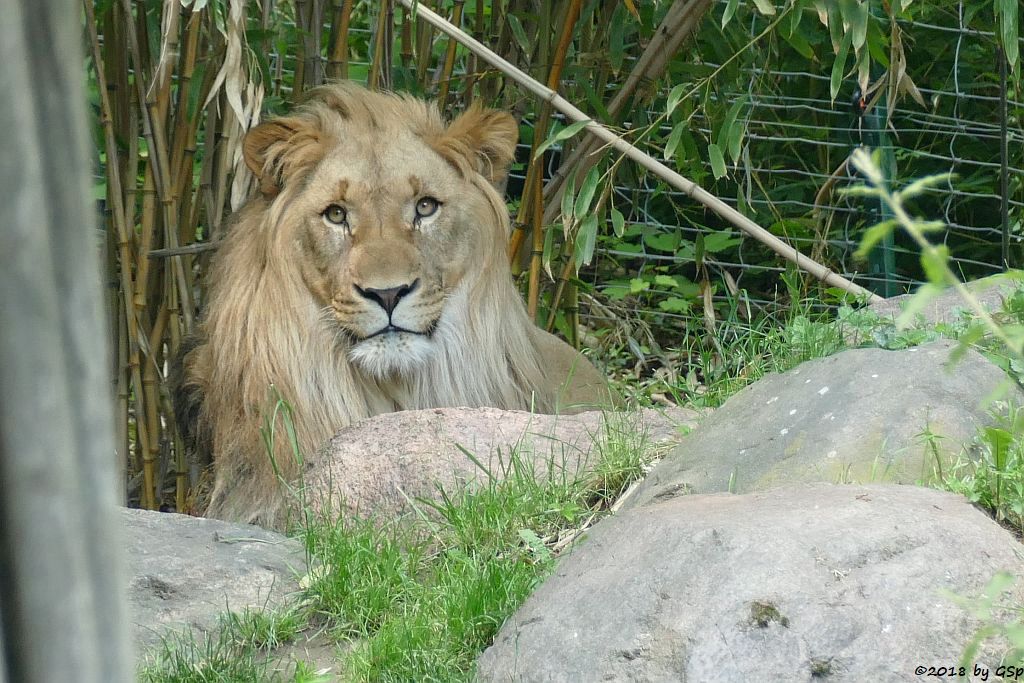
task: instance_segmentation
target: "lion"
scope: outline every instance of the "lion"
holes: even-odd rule
[[[510,114],[473,105],[447,125],[435,104],[408,95],[374,92],[348,82],[319,87],[293,114],[266,122],[250,130],[243,141],[243,159],[258,181],[259,191],[233,217],[208,274],[208,301],[192,341],[182,355],[182,379],[176,391],[177,414],[184,433],[212,454],[214,479],[207,516],[277,526],[284,501],[277,482],[296,479],[299,469],[284,428],[278,427],[271,459],[260,431],[270,410],[267,396],[278,395],[290,404],[298,450],[310,455],[344,426],[374,415],[401,410],[462,406],[558,412],[610,404],[606,379],[576,349],[533,325],[513,280],[506,251],[511,219],[498,189],[513,158],[519,128]]]

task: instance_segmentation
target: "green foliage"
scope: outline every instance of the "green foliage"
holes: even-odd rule
[[[982,428],[976,447],[958,460],[944,481],[944,487],[951,491],[961,494],[992,513],[995,518],[1013,529],[1019,534],[1024,534],[1024,408],[1017,406],[1004,406],[999,412],[995,412],[995,425]]]

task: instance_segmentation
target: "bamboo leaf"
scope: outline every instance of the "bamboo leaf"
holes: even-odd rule
[[[900,79],[898,86],[899,90],[910,95],[915,102],[924,108],[927,107],[925,100],[914,82],[909,75],[904,73]]]
[[[727,172],[724,158],[720,147],[716,143],[711,143],[708,147],[709,159],[715,179],[723,178]]]
[[[828,0],[825,4],[827,8],[827,21],[825,25],[828,27],[834,54],[838,52],[844,37],[844,28],[842,19],[838,4],[833,0]]]
[[[685,123],[681,122],[674,127],[663,150],[663,154],[665,161],[674,157],[677,147],[678,147]]]
[[[734,103],[727,114],[725,123],[723,125],[723,132],[724,140],[719,141],[720,146],[724,143],[728,150],[731,158],[735,162],[739,161],[741,144],[745,130],[745,126],[741,123],[737,125],[739,114],[744,108],[747,102],[747,96],[745,95]]]
[[[775,8],[770,0],[754,0],[754,4],[760,13],[767,16],[774,16],[776,12]]]
[[[513,12],[507,12],[504,16],[515,39],[521,50],[523,55],[527,56],[531,54],[530,46],[530,42],[527,37],[524,29],[518,17]]]
[[[554,226],[546,227],[543,245],[542,258],[543,266],[549,278],[554,278],[550,267],[553,256],[554,240],[554,235],[556,231]]]
[[[1015,69],[1019,55],[1018,0],[996,0],[996,12],[999,17],[1001,43],[1007,62],[1011,70]]]
[[[722,28],[725,28],[734,15],[738,6],[738,0],[728,0],[723,15],[721,23]]]
[[[869,14],[868,2],[864,1],[853,0],[845,5],[844,19],[848,26],[848,31],[852,33],[852,44],[854,49],[859,52],[864,45],[866,39]]]
[[[798,29],[788,34],[783,33],[783,39],[804,58],[810,60],[814,58],[815,54],[814,49],[807,40],[801,31]]]
[[[588,118],[587,120],[575,122],[551,135],[539,145],[534,154],[534,158],[538,158],[541,154],[554,144],[558,143],[570,138],[584,128],[592,121]]]
[[[624,4],[637,21],[640,22],[641,18],[639,12],[634,4],[633,0],[624,0]]]
[[[571,172],[565,184],[565,188],[561,198],[561,210],[565,233],[568,236],[574,218],[573,209],[575,190],[575,176]]]
[[[624,234],[625,226],[625,222],[623,214],[615,208],[611,207],[610,212],[610,216],[613,229],[615,235],[621,238]]]
[[[626,55],[625,42],[625,31],[627,26],[626,17],[622,5],[618,5],[614,10],[608,36],[608,50],[609,62],[614,73],[618,74],[621,70],[625,60]]]
[[[852,33],[846,33],[842,40],[832,69],[830,81],[830,92],[831,100],[834,102],[839,92],[852,39]]]
[[[586,215],[590,210],[591,204],[595,194],[600,177],[600,172],[597,166],[591,168],[581,185],[573,209],[573,215],[578,217]]]
[[[686,84],[679,84],[672,88],[667,99],[666,114],[670,116],[680,102],[683,94],[685,90]]]
[[[598,222],[596,214],[592,213],[586,216],[581,223],[577,236],[575,246],[575,260],[576,270],[578,271],[582,265],[589,264],[593,258],[596,242]]]

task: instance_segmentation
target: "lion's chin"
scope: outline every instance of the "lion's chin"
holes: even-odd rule
[[[434,351],[432,341],[427,336],[406,332],[392,332],[372,337],[358,342],[349,349],[349,358],[354,364],[366,373],[378,379],[386,379],[410,376],[429,360]]]

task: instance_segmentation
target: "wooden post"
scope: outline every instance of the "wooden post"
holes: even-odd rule
[[[0,184],[6,197],[0,204],[0,493],[0,615],[2,622],[3,678],[12,683],[75,681],[79,683],[126,683],[134,678],[128,645],[121,545],[117,521],[112,401],[106,375],[108,351],[104,333],[98,236],[89,184],[91,166],[86,129],[81,13],[73,0],[0,0],[0,149]]]

